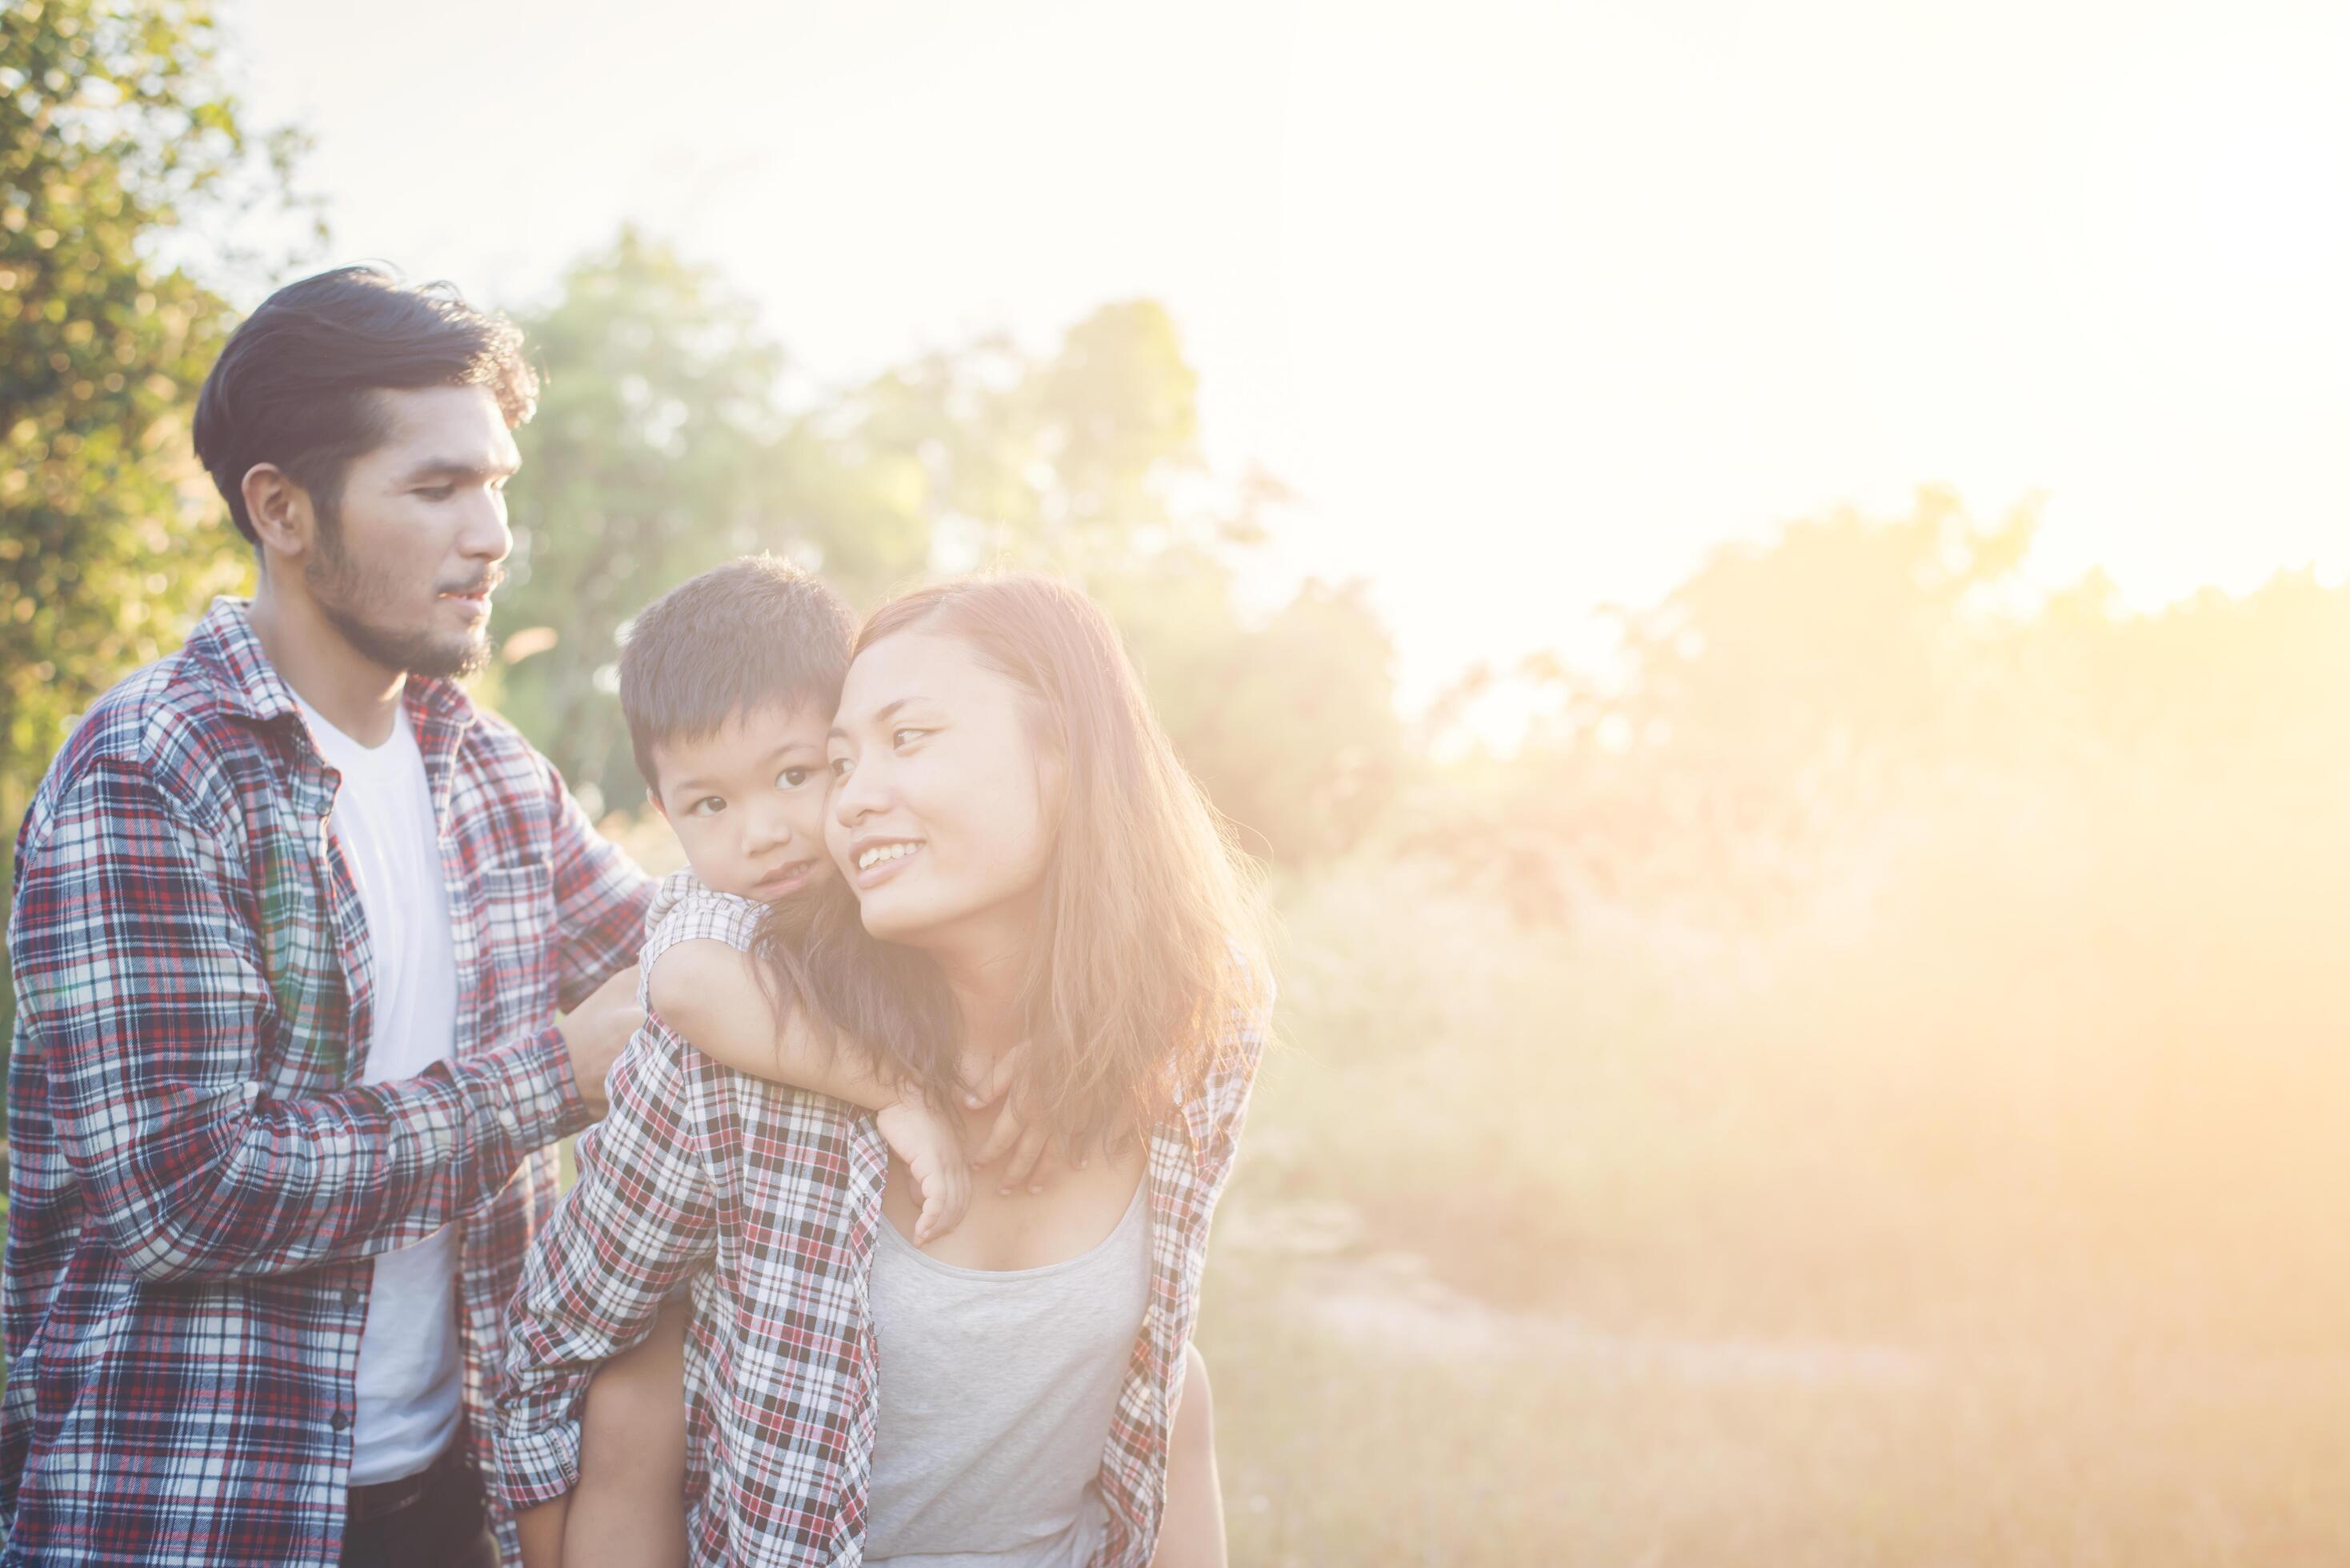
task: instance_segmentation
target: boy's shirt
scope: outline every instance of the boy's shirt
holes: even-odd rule
[[[637,1000],[639,1008],[650,1012],[650,990],[655,961],[670,948],[690,940],[716,940],[746,953],[753,950],[767,906],[751,898],[712,890],[690,867],[669,873],[656,885],[647,910],[644,942],[639,952],[639,980]]]
[[[50,767],[19,835],[10,942],[18,1000],[9,1084],[12,1144],[5,1297],[8,1374],[0,1433],[0,1513],[11,1533],[0,1560],[335,1564],[339,1555],[354,1428],[354,1378],[376,1256],[454,1224],[462,1236],[457,1295],[469,1458],[484,1468],[504,1317],[531,1232],[556,1203],[556,1139],[588,1120],[554,1018],[625,964],[640,931],[651,884],[624,854],[594,833],[546,761],[449,682],[411,680],[403,712],[422,753],[436,817],[458,981],[453,1059],[399,1083],[361,1083],[380,978],[371,933],[328,823],[337,784],[254,635],[244,600],[219,600],[180,652],[131,676],[96,702]]]
[[[665,1297],[690,1283],[694,1306],[685,1345],[690,1560],[697,1564],[801,1568],[858,1560],[867,1522],[878,1369],[867,1287],[889,1158],[871,1115],[841,1102],[721,1067],[651,1015],[609,1077],[610,1113],[577,1142],[579,1180],[530,1250],[508,1322],[507,1379],[497,1404],[496,1473],[513,1510],[564,1496],[578,1480],[579,1404],[596,1367],[646,1335]],[[1149,1303],[1127,1370],[1098,1480],[1110,1524],[1095,1568],[1142,1568],[1150,1559],[1163,1507],[1168,1430],[1197,1313],[1212,1209],[1229,1175],[1263,1036],[1262,1013],[1232,1020],[1219,1064],[1152,1134],[1149,1157],[1152,1272]],[[678,875],[664,882],[643,967],[678,941],[706,937],[751,951],[764,909]]]

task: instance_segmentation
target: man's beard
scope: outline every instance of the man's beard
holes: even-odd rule
[[[366,618],[383,602],[382,582],[354,563],[342,547],[338,520],[321,511],[317,551],[305,557],[304,576],[310,596],[328,622],[358,650],[380,665],[421,677],[466,679],[485,667],[491,652],[484,620],[472,635],[441,633],[428,628],[387,627]]]

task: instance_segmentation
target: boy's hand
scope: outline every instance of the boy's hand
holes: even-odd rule
[[[922,1200],[912,1241],[918,1248],[951,1231],[964,1217],[970,1199],[970,1169],[963,1153],[959,1119],[931,1106],[918,1096],[908,1096],[877,1113],[877,1126],[890,1150],[906,1165]]]
[[[1086,1151],[1066,1147],[1056,1149],[1047,1129],[1033,1125],[1021,1096],[1013,1091],[1022,1082],[1021,1069],[1027,1049],[1024,1043],[1007,1051],[988,1066],[967,1063],[962,1077],[968,1105],[976,1109],[1001,1099],[1003,1103],[983,1147],[970,1161],[975,1170],[1006,1158],[997,1179],[999,1195],[1009,1196],[1024,1189],[1031,1193],[1043,1193],[1066,1169],[1083,1168],[1088,1161]]]

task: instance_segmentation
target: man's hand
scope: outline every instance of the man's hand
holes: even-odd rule
[[[963,1153],[959,1119],[930,1106],[918,1096],[907,1096],[876,1114],[877,1126],[891,1151],[906,1165],[920,1195],[922,1207],[912,1240],[918,1248],[951,1231],[964,1217],[970,1198],[970,1170]]]
[[[557,1023],[569,1056],[570,1067],[581,1096],[599,1117],[607,1108],[605,1077],[647,1015],[636,1004],[639,971],[633,965],[613,975]]]

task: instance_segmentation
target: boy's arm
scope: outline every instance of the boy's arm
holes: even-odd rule
[[[860,1053],[843,1043],[829,1051],[796,1007],[778,1018],[776,1005],[760,981],[755,957],[715,938],[698,938],[670,944],[654,955],[648,972],[650,1010],[703,1054],[733,1070],[879,1111],[891,1107],[904,1096],[902,1089],[875,1074]]]
[[[692,1142],[681,1044],[668,1031],[649,1025],[633,1042],[610,1076],[611,1111],[577,1143],[578,1180],[531,1245],[516,1295],[507,1309],[505,1376],[496,1401],[494,1439],[499,1487],[522,1524],[529,1510],[566,1495],[578,1480],[579,1403],[597,1367],[649,1334],[667,1294],[715,1253],[714,1204]]]
[[[828,1050],[795,1007],[779,1020],[750,952],[750,921],[742,909],[706,898],[675,924],[665,923],[645,952],[649,1010],[709,1059],[732,1069],[875,1111],[882,1138],[910,1172],[922,1202],[914,1239],[919,1247],[957,1228],[967,1210],[971,1184],[959,1116],[949,1107],[931,1106],[912,1086],[893,1084],[872,1070],[866,1054],[840,1042]]]

